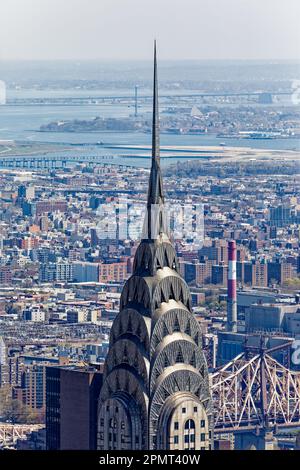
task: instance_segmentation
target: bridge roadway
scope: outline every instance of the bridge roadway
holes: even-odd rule
[[[21,106],[28,105],[30,106],[35,105],[79,105],[84,103],[91,104],[95,104],[95,102],[101,102],[128,101],[134,103],[135,101],[135,97],[134,93],[131,95],[118,95],[114,96],[110,95],[104,96],[88,96],[58,97],[28,98],[11,98],[7,99],[6,105],[10,106],[23,105]],[[271,97],[276,96],[291,96],[293,92],[280,92],[272,91],[268,92],[255,91],[251,92],[211,92],[209,93],[201,92],[177,94],[161,94],[159,99],[185,99],[223,97],[242,97],[253,96],[258,98],[267,95]],[[152,100],[152,95],[144,94],[140,94],[138,98],[140,100]]]
[[[81,164],[86,163],[92,166],[98,164],[102,166],[114,168],[117,166],[120,170],[130,168],[132,168],[132,165],[113,163],[113,156],[85,155],[52,155],[50,154],[46,156],[38,156],[34,155],[26,156],[0,156],[0,168],[9,168],[32,169],[44,169],[48,168],[53,169],[66,167],[68,163]]]

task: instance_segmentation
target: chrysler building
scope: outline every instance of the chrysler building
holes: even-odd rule
[[[120,302],[120,311],[114,321],[111,329],[109,351],[105,362],[103,385],[100,393],[98,407],[98,429],[97,446],[99,450],[176,450],[194,449],[199,450],[211,449],[213,416],[207,365],[202,349],[202,337],[200,327],[193,313],[189,288],[179,273],[177,256],[168,234],[164,204],[165,200],[160,162],[157,62],[155,44],[154,54],[153,116],[152,131],[152,160],[147,199],[147,208],[142,238],[135,255],[133,273],[124,285]]]

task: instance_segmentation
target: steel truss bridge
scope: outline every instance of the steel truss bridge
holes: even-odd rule
[[[21,440],[26,439],[26,437],[34,431],[38,431],[44,428],[45,426],[41,424],[33,425],[12,424],[8,424],[0,423],[0,448],[2,447],[14,445],[19,439]]]
[[[246,431],[261,428],[283,428],[300,427],[300,373],[288,369],[273,358],[270,354],[274,351],[282,348],[283,346],[267,350],[262,348],[258,353],[249,358],[249,351],[242,353],[210,376],[211,381],[216,433],[225,433],[237,431]]]

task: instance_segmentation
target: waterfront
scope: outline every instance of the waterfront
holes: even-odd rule
[[[149,163],[146,158],[137,158],[140,151],[132,146],[148,147],[151,143],[151,134],[142,132],[116,132],[39,132],[40,126],[45,125],[53,121],[78,119],[79,120],[88,120],[98,116],[104,117],[123,118],[132,116],[134,112],[133,102],[116,97],[133,95],[133,89],[128,87],[121,89],[117,88],[101,90],[33,90],[28,89],[8,90],[7,97],[9,104],[0,107],[0,141],[11,140],[36,143],[63,144],[67,147],[71,145],[77,155],[92,155],[102,157],[113,157],[114,163],[123,163],[126,155],[126,164],[137,166],[148,166]],[[199,146],[218,147],[224,144],[228,147],[248,147],[254,149],[285,150],[300,150],[299,140],[295,138],[282,138],[268,139],[230,138],[218,137],[217,133],[210,132],[196,135],[186,134],[175,134],[161,133],[161,145],[177,147]],[[80,105],[64,104],[54,104],[49,103],[24,105],[19,102],[25,100],[60,98],[71,98],[81,98],[101,96],[116,96],[110,102],[84,103]],[[150,92],[146,87],[140,93],[139,114],[147,116],[150,110],[150,103],[142,97]],[[160,93],[165,96],[174,93],[180,95],[189,92],[184,89],[179,91],[175,89],[173,91],[165,90]],[[187,157],[177,154],[179,156],[168,161],[164,160],[164,166]],[[162,114],[167,108],[166,99],[161,98],[161,105]],[[43,156],[60,155],[59,150],[58,153],[40,154]],[[14,98],[19,104],[13,104]],[[186,103],[187,107],[191,103]]]

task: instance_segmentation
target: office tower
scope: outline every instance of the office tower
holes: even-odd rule
[[[203,256],[207,257],[208,260],[214,260],[215,262],[214,264],[218,265],[222,263],[227,264],[228,260],[227,245],[226,241],[221,239],[221,240],[217,239],[212,241],[211,245],[207,246],[203,246],[199,251],[199,257],[203,257]]]
[[[0,266],[0,285],[10,285],[12,281],[13,273],[11,268],[8,264],[8,266]]]
[[[83,262],[75,262],[73,265],[74,281],[77,282],[98,282],[99,278],[99,267],[97,263]]]
[[[252,263],[252,286],[261,287],[267,287],[268,285],[268,277],[267,279],[268,266],[265,260],[260,261],[262,262],[258,261]]]
[[[46,381],[46,368],[44,364],[31,364],[26,366],[25,366],[20,375],[21,377],[21,385],[19,389],[18,389],[22,398],[23,403],[27,405],[33,410],[38,411],[44,411],[45,407]]]
[[[45,283],[52,282],[73,282],[74,278],[74,265],[71,263],[51,263],[41,264],[39,268],[39,278],[40,282],[47,282]]]
[[[31,186],[28,186],[22,185],[18,187],[18,198],[29,200],[34,199],[35,197],[35,187]]]
[[[120,302],[120,311],[113,324],[110,337],[110,346],[104,368],[104,379],[99,398],[97,449],[122,449],[209,449],[211,444],[212,415],[211,400],[207,366],[202,349],[202,337],[200,327],[191,310],[191,297],[187,285],[180,275],[177,257],[167,233],[163,188],[160,161],[157,70],[155,46],[154,55],[154,82],[152,144],[152,163],[150,175],[145,222],[142,239],[135,255],[133,273],[124,286]]]
[[[98,281],[103,283],[110,282],[122,282],[126,280],[127,276],[127,264],[126,260],[121,262],[109,263],[99,263],[98,267],[98,271],[99,275]]]
[[[271,226],[279,227],[283,227],[293,222],[292,221],[291,207],[287,205],[281,205],[277,207],[270,207],[269,210],[269,217]]]
[[[39,227],[42,232],[47,232],[49,229],[49,220],[47,216],[41,216],[39,222]]]
[[[211,282],[212,284],[225,286],[226,284],[227,278],[228,272],[227,274],[228,269],[227,265],[222,264],[220,265],[213,265],[212,267]]]
[[[276,259],[275,261],[267,263],[267,268],[268,284],[271,285],[275,282],[279,284],[280,285],[284,284],[285,281],[292,278],[293,276],[292,264],[290,263],[285,262],[285,260]]]
[[[237,300],[236,277],[236,241],[228,241],[228,279],[227,283],[228,287],[227,306],[227,331],[236,332],[237,330]]]
[[[97,413],[97,402],[102,382],[102,372],[91,367],[87,368],[78,367],[73,366],[51,367],[46,367],[46,444],[47,450],[96,450]]]

